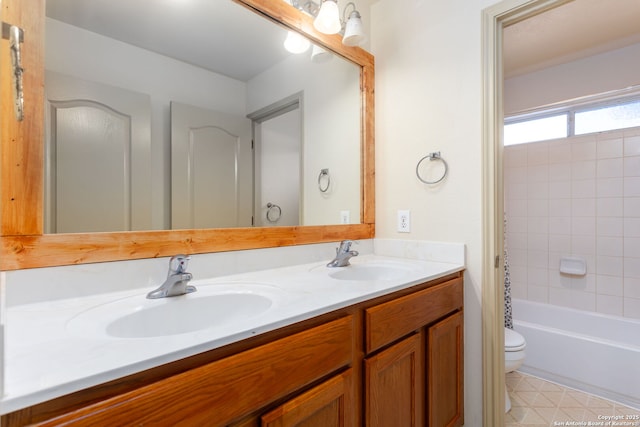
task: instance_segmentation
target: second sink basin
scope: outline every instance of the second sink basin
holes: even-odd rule
[[[197,285],[199,291],[181,296],[149,300],[143,295],[131,296],[94,307],[76,316],[68,322],[67,327],[71,331],[93,335],[101,335],[116,338],[150,338],[197,332],[201,330],[216,327],[222,327],[261,315],[273,308],[279,300],[281,291],[272,286],[239,284],[240,285]]]
[[[355,263],[347,267],[339,267],[329,272],[329,276],[335,279],[341,280],[362,281],[373,281],[380,280],[385,281],[398,280],[403,278],[415,271],[414,267],[402,263],[390,262],[369,262],[358,264]]]

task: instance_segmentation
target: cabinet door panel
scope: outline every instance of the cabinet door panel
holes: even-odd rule
[[[349,427],[354,426],[355,409],[353,399],[353,379],[352,370],[350,369],[291,400],[262,417],[262,427],[288,427],[292,426],[301,427]]]
[[[461,311],[428,328],[428,335],[427,349],[428,357],[428,376],[427,385],[428,405],[427,410],[430,427],[454,426],[463,425],[463,315]]]
[[[423,426],[423,408],[424,370],[422,334],[416,334],[365,360],[365,405],[366,426],[373,427],[403,426]]]

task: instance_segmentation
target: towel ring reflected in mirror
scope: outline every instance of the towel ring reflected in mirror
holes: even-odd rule
[[[421,159],[417,164],[416,169],[416,175],[419,180],[424,183],[429,185],[436,184],[442,181],[446,177],[448,170],[448,165],[446,161],[442,158],[440,152],[432,152],[426,156]],[[444,170],[441,177],[435,180],[430,181],[423,178],[420,174],[420,168],[421,164],[425,159],[429,159],[431,161],[441,161],[444,167]]]
[[[321,169],[320,173],[318,177],[318,185],[319,189],[322,193],[326,193],[330,187],[331,183],[331,180],[328,167],[324,169]]]
[[[282,213],[282,209],[277,205],[270,202],[267,205],[266,219],[270,222],[273,223],[277,222],[280,218]]]

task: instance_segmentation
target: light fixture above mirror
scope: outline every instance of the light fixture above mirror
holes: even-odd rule
[[[347,46],[360,46],[366,39],[360,14],[358,11],[354,2],[350,2],[344,7],[341,18],[337,0],[320,0],[320,6],[312,1],[290,0],[290,4],[300,10],[314,17],[313,25],[316,30],[324,34],[339,34],[343,35],[342,43]],[[351,10],[347,17],[347,12],[351,7]]]

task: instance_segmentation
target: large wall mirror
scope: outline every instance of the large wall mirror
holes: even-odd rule
[[[149,1],[90,2],[71,0],[38,0],[26,6],[17,0],[9,0],[8,14],[20,21],[32,38],[24,42],[26,119],[2,129],[2,270],[173,255],[178,252],[197,253],[301,244],[373,236],[373,57],[361,49],[341,45],[340,36],[327,36],[314,31],[311,17],[283,1],[239,0],[164,2],[160,9]],[[283,46],[291,31],[305,36],[313,46],[302,54],[291,54]]]
[[[290,53],[284,45],[290,31],[229,0],[167,1],[159,8],[157,0],[90,2],[82,0],[46,0],[45,109],[45,233],[56,233],[267,226],[327,225],[360,220],[360,66],[315,45],[299,53]]]

